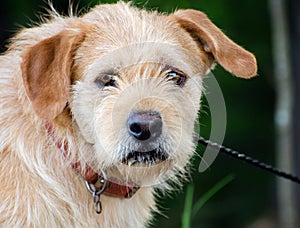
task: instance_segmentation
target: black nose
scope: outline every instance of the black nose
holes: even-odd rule
[[[129,133],[137,139],[143,141],[150,139],[151,140],[155,139],[155,138],[159,137],[162,131],[162,120],[160,115],[156,112],[147,111],[145,112],[135,112],[130,115],[128,121],[128,129]]]

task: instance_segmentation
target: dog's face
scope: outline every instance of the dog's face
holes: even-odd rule
[[[81,18],[75,19],[66,29],[55,35],[39,42],[25,51],[22,66],[23,79],[27,94],[37,115],[44,120],[51,121],[59,117],[68,104],[76,135],[89,145],[93,146],[93,151],[79,150],[79,157],[97,169],[109,169],[113,173],[117,172],[139,185],[156,183],[173,175],[173,170],[182,171],[194,151],[194,126],[200,106],[200,99],[202,92],[202,78],[212,67],[215,60],[227,70],[236,75],[247,78],[256,74],[256,65],[254,56],[231,41],[200,12],[191,10],[183,10],[167,16],[136,9],[126,4],[119,3],[114,5],[105,5],[99,6]]]

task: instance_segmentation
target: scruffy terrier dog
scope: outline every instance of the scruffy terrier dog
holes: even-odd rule
[[[194,124],[197,118],[202,90],[202,79],[211,69],[216,61],[228,71],[237,76],[249,78],[255,75],[257,68],[254,56],[230,40],[201,12],[193,10],[180,10],[168,15],[138,9],[127,3],[120,2],[112,5],[99,5],[83,16],[61,17],[53,11],[51,19],[36,27],[24,29],[13,38],[7,52],[0,57],[0,221],[1,227],[145,227],[151,218],[152,212],[156,210],[154,197],[156,188],[169,189],[169,181],[177,182],[184,173],[184,169],[194,151]]]

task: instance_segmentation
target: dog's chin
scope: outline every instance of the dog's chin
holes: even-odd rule
[[[166,182],[170,177],[171,179],[171,175],[173,168],[173,163],[172,159],[167,159],[163,161],[161,159],[155,163],[151,162],[151,164],[147,162],[138,162],[133,165],[129,165],[121,163],[117,166],[115,170],[110,170],[111,176],[118,178],[122,182],[129,183],[133,183],[140,187],[159,186]]]
[[[123,164],[132,167],[148,167],[152,166],[157,165],[167,160],[169,156],[168,155],[165,151],[159,148],[158,148],[147,151],[143,151],[130,150],[122,157],[121,162]]]
[[[122,183],[133,183],[138,186],[142,187],[151,186],[158,186],[168,180],[170,175],[166,175],[173,170],[174,162],[173,160],[167,153],[160,149],[154,149],[152,150],[143,152],[139,151],[131,150],[127,150],[126,156],[123,156],[114,166],[109,169],[108,175],[115,179],[117,179]]]

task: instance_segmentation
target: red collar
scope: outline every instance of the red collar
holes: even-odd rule
[[[122,185],[112,181],[108,180],[106,180],[106,184],[105,189],[103,193],[104,194],[115,197],[127,198],[131,198],[136,192],[139,188],[139,187],[132,185]],[[82,166],[80,162],[76,162],[71,164],[72,168],[89,184],[95,185],[102,177],[91,167],[87,165],[84,172],[82,170]],[[53,128],[51,123],[47,122],[46,121],[45,126],[48,136],[50,136],[53,141],[58,149],[60,150],[65,159],[68,159],[68,155],[67,152],[69,148],[68,146],[68,142],[63,142],[59,140],[56,139],[55,135],[55,131]],[[103,186],[99,185],[101,186],[97,186],[100,190]]]

